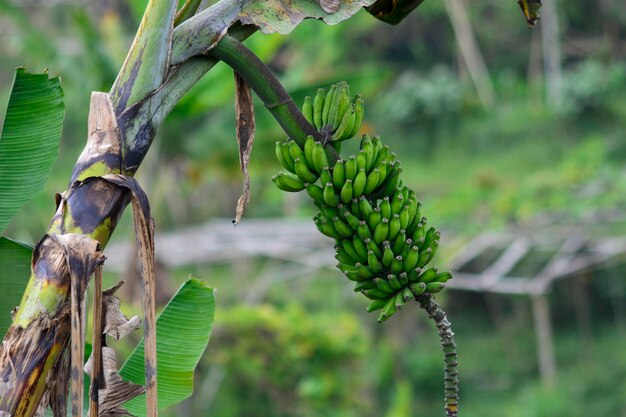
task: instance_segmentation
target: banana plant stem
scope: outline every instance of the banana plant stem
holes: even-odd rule
[[[338,155],[332,146],[326,143],[327,139],[308,122],[292,99],[268,67],[250,50],[235,38],[227,35],[212,49],[208,53],[215,58],[223,61],[239,74],[259,97],[290,138],[303,148],[307,136],[312,136],[316,141],[320,141],[324,144],[329,161],[332,163],[338,159]]]
[[[457,417],[459,405],[458,388],[458,360],[454,338],[454,334],[451,329],[451,324],[448,320],[445,311],[434,301],[430,295],[423,295],[416,298],[421,308],[427,312],[429,318],[433,321],[439,332],[442,349],[444,353],[444,360],[445,364],[444,371],[444,381],[445,403],[446,417]]]

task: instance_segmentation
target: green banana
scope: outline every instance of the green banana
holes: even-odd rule
[[[346,179],[345,174],[345,162],[341,159],[336,162],[332,171],[332,181],[334,186],[336,190],[340,191]]]
[[[389,227],[388,225],[389,221],[388,219],[383,217],[374,230],[373,235],[373,241],[380,245],[384,241],[387,239],[388,231],[389,231]]]
[[[402,285],[396,275],[392,274],[388,274],[390,275],[387,275],[387,280],[391,288],[395,290],[400,290],[402,287]]]
[[[431,282],[427,284],[426,285],[426,292],[431,294],[440,292],[445,286],[445,284],[441,282]]]
[[[378,185],[378,184],[380,177],[380,168],[376,168],[369,173],[366,178],[366,181],[363,192],[365,194],[370,194],[375,190]]]
[[[419,259],[419,250],[417,246],[412,246],[407,255],[404,259],[403,270],[405,271],[409,271],[413,269],[417,266]]]
[[[364,242],[356,235],[353,237],[352,244],[355,251],[359,256],[359,258],[363,263],[367,263],[368,259],[367,257],[368,255],[368,250]]]
[[[345,176],[346,180],[348,179],[353,180],[355,179],[357,172],[356,158],[355,155],[351,155],[345,163]]]
[[[353,196],[357,198],[358,198],[363,195],[364,190],[366,185],[367,176],[364,168],[361,168],[355,178],[353,185]]]
[[[368,311],[366,312],[373,312],[382,309],[385,305],[386,304],[386,300],[373,300],[368,306],[366,310]]]
[[[369,201],[365,196],[360,196],[358,202],[360,214],[363,218],[368,218],[371,213],[372,213],[374,209]]]
[[[353,103],[355,118],[354,124],[352,130],[347,134],[347,138],[351,138],[355,136],[358,132],[360,128],[363,119],[364,113],[364,103],[360,95],[357,95]]]
[[[306,95],[302,109],[302,112],[305,118],[310,124],[314,125],[313,107],[313,103],[311,97]]]
[[[309,166],[310,166],[314,168],[316,167],[312,164],[313,158],[313,148],[315,144],[315,142],[312,136],[307,136],[304,146],[304,158]],[[319,174],[322,171],[316,169],[316,170]]]
[[[383,245],[384,249],[383,250],[383,255],[381,261],[383,265],[385,268],[389,268],[394,258],[394,254],[391,248],[388,243]]]
[[[365,221],[363,221],[363,220],[359,222],[359,225],[357,229],[357,233],[360,238],[365,242],[366,239],[372,239],[372,235],[370,230]]]
[[[353,181],[349,179],[347,179],[344,183],[341,189],[340,194],[340,198],[343,203],[346,204],[350,203],[352,199],[353,191]]]
[[[417,297],[423,294],[426,290],[426,284],[419,282],[420,283],[411,284],[409,288],[416,298]]]
[[[320,174],[320,180],[321,184],[326,184],[330,182],[332,182],[332,175],[329,167],[324,167],[324,168]]]
[[[321,173],[324,169],[329,167],[329,162],[323,145],[319,142],[315,142],[313,145],[312,154],[312,165],[317,172]]]
[[[316,226],[321,233],[329,237],[337,239],[341,238],[340,236],[334,228],[328,221],[324,220],[318,220],[314,222]]]
[[[303,160],[299,158],[294,159],[295,169],[297,176],[304,182],[308,183],[312,183],[316,182],[319,177],[318,175],[311,172]]]
[[[370,229],[371,230],[375,230],[376,226],[379,224],[382,219],[382,216],[379,207],[375,207],[369,216],[367,222]]]
[[[453,277],[451,273],[449,272],[440,272],[442,273],[438,273],[433,280],[433,282],[440,282],[444,283],[446,282]]]
[[[363,240],[364,244],[365,243],[368,250],[369,251],[371,250],[379,260],[380,259],[382,258],[383,253],[379,247],[371,238],[368,238]]]
[[[398,214],[394,214],[389,223],[389,230],[387,238],[389,241],[394,240],[399,233],[401,229],[401,227],[400,218]]]
[[[405,301],[406,302],[410,301],[414,296],[410,288],[406,287],[405,287],[402,293]]]
[[[400,274],[403,270],[403,258],[401,255],[397,255],[392,261],[390,267],[391,272],[394,274]]]
[[[403,248],[407,242],[405,231],[402,228],[396,237],[393,241],[392,246],[393,252],[396,254],[401,254],[403,249]]]
[[[283,141],[281,142],[277,142],[277,146],[279,144],[282,156],[279,160],[284,168],[293,173],[295,173],[295,165],[292,157],[291,156],[288,143]]]
[[[373,279],[374,282],[377,286],[379,290],[388,294],[391,294],[395,292],[393,288],[391,286],[385,279],[378,277]]]
[[[365,168],[368,173],[372,167],[374,161],[375,153],[375,149],[370,137],[367,135],[363,135],[360,144],[360,150],[364,152],[366,160]]]
[[[342,215],[346,220],[350,226],[354,231],[356,231],[359,225],[359,219],[348,210],[346,209],[341,212]]]
[[[365,170],[367,165],[367,158],[364,150],[359,150],[359,151],[356,155],[355,162],[356,160],[357,170],[361,170],[361,169]]]
[[[397,309],[395,305],[395,297],[390,297],[387,302],[385,306],[379,316],[378,321],[378,322],[382,323],[394,314],[396,313]]]
[[[289,192],[297,192],[303,190],[305,186],[301,179],[297,176],[289,172],[285,171],[281,171],[276,175],[271,178],[278,188],[284,191]]]
[[[275,151],[276,157],[278,160],[281,166],[286,169],[290,172],[294,173],[293,166],[294,165],[289,164],[287,160],[284,158],[283,153],[281,147],[282,142],[281,141],[277,141],[275,147]]]
[[[403,291],[399,291],[394,298],[394,303],[397,310],[399,310],[403,307],[406,302],[404,298],[404,294]]]
[[[335,216],[332,220],[336,231],[338,232],[340,236],[344,238],[351,237],[354,233],[351,227],[337,216]]]
[[[339,205],[339,199],[335,194],[335,193],[332,182],[327,182],[323,190],[323,197],[325,204],[329,205],[330,206],[337,206],[338,203]]]
[[[431,267],[433,268],[429,268],[421,273],[418,279],[419,281],[424,283],[427,284],[434,280],[438,272],[438,268],[436,267]]]
[[[379,205],[382,217],[389,219],[392,215],[390,202],[389,201],[389,197],[385,196],[382,200],[382,201]]]
[[[373,282],[373,280],[363,280],[365,281],[358,282],[353,289],[354,292],[360,292],[364,290],[377,289],[376,285]]]
[[[315,202],[320,203],[324,203],[323,194],[323,189],[315,184],[311,184],[307,183],[306,185],[305,183],[305,188],[308,194]]]
[[[370,268],[374,273],[379,273],[383,270],[383,266],[378,259],[372,250],[368,250],[368,265]]]
[[[328,127],[329,119],[329,114],[332,102],[335,94],[337,90],[337,85],[332,85],[329,90],[328,94],[325,98],[324,103],[322,110],[322,124],[323,128],[321,129],[325,129]]]
[[[325,96],[325,89],[319,88],[314,100],[313,107],[313,117],[315,126],[318,131],[322,130],[323,126],[322,119],[322,111],[324,106]]]

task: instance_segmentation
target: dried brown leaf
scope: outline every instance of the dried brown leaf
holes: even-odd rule
[[[102,360],[105,388],[99,390],[98,394],[99,400],[99,416],[130,416],[131,414],[121,406],[125,402],[145,392],[145,388],[143,386],[131,383],[123,380],[118,373],[115,351],[109,347],[102,347]],[[92,370],[92,358],[90,357],[84,368],[85,372],[91,374]]]
[[[120,307],[120,300],[112,294],[124,284],[124,281],[120,281],[118,285],[104,291],[102,299],[103,303],[104,326],[103,333],[112,337],[116,340],[119,340],[140,327],[141,323],[141,319],[137,316],[135,316],[130,319],[121,312]]]
[[[147,196],[134,178],[121,175],[106,175],[99,178],[127,189],[131,192],[136,238],[139,254],[143,294],[144,329],[145,367],[146,385],[147,417],[157,417],[157,377],[156,368],[157,364],[156,347],[156,333],[154,247],[154,223],[150,213],[150,208]]]
[[[248,204],[250,199],[250,177],[248,167],[254,140],[255,128],[255,123],[254,110],[251,90],[242,77],[238,74],[234,73],[235,80],[236,100],[236,132],[239,150],[240,168],[244,176],[243,194],[238,200],[236,208],[236,215],[233,222],[236,226],[241,219]]]
[[[78,417],[83,416],[83,402],[84,376],[82,372],[85,340],[84,320],[85,291],[90,277],[98,266],[102,264],[105,258],[99,250],[99,242],[85,235],[79,234],[52,234],[48,237],[62,247],[71,282],[71,343],[70,348],[71,356],[70,382],[72,415]]]

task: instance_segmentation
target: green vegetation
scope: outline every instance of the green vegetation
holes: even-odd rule
[[[560,223],[588,225],[599,233],[618,235],[626,232],[626,141],[626,61],[620,45],[626,15],[615,3],[607,10],[600,2],[560,3],[561,39],[570,40],[563,52],[562,100],[556,107],[546,104],[540,63],[538,27],[530,34],[514,2],[475,1],[470,3],[470,18],[498,97],[494,108],[483,107],[466,72],[442,1],[426,2],[396,28],[382,25],[363,12],[344,25],[327,26],[315,21],[304,22],[288,37],[255,35],[245,43],[275,71],[296,102],[337,80],[345,80],[363,96],[368,108],[362,132],[381,135],[402,161],[404,182],[426,206],[430,223],[442,227],[443,258],[451,257],[445,230],[467,237],[490,228]],[[206,355],[201,360],[193,398],[167,412],[171,415],[269,416],[306,415],[351,416],[433,416],[441,413],[441,354],[432,330],[420,311],[397,315],[382,328],[365,313],[366,301],[354,296],[335,270],[294,283],[274,284],[261,306],[241,306],[243,278],[227,265],[192,265],[171,275],[176,287],[193,271],[218,290],[216,329]],[[609,285],[600,272],[590,289],[594,327],[591,337],[583,336],[571,318],[573,306],[560,286],[554,294],[558,381],[551,389],[538,379],[534,341],[526,300],[506,300],[512,307],[496,324],[483,297],[452,292],[440,298],[450,310],[461,355],[463,417],[541,417],[626,416],[623,394],[626,389],[626,361],[623,354],[624,336],[610,307],[609,294],[622,304],[626,302],[626,285]],[[45,68],[62,76],[67,111],[59,157],[43,192],[27,203],[5,230],[7,235],[34,244],[44,233],[54,207],[53,194],[65,189],[72,165],[84,144],[90,90],[109,90],[129,46],[129,38],[138,26],[146,1],[98,5],[97,11],[61,1],[52,8],[16,5],[8,0],[0,0],[0,103],[6,103],[15,66],[25,65],[33,71]],[[241,185],[234,129],[232,70],[218,63],[179,104],[169,116],[138,176],[150,199],[158,230],[197,224],[215,216],[231,218]],[[285,196],[269,180],[280,167],[274,156],[274,143],[286,136],[257,102],[257,138],[251,161],[252,199],[246,217],[313,216],[314,211],[306,194]],[[206,377],[216,364],[226,372],[214,398],[207,396],[216,383]],[[131,217],[123,217],[113,240],[120,241],[132,237]],[[124,300],[125,310],[139,310],[135,300]],[[129,352],[135,341],[119,342]],[[25,248],[15,255],[23,266]],[[576,45],[591,45],[583,53]]]

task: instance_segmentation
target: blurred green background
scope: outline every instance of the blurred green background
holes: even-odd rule
[[[566,224],[587,224],[609,235],[626,233],[626,11],[619,0],[558,3],[562,79],[557,100],[546,100],[541,24],[529,31],[515,1],[475,0],[464,4],[496,98],[492,104],[481,100],[459,47],[447,9],[440,0],[428,0],[397,27],[385,25],[364,12],[335,27],[307,20],[288,36],[256,34],[246,43],[272,68],[298,103],[321,87],[345,79],[366,100],[365,132],[381,135],[403,162],[406,184],[415,188],[431,223],[444,230],[441,266],[457,247],[477,233],[510,227],[539,228],[540,220]],[[253,259],[236,266],[227,261],[168,270],[162,287],[171,293],[192,272],[219,289],[214,333],[197,372],[195,395],[166,415],[213,416],[442,416],[442,357],[435,330],[417,308],[407,308],[383,326],[365,312],[366,300],[350,294],[349,283],[332,269],[299,279],[275,283],[259,305],[243,303],[254,272],[267,260]],[[589,279],[591,330],[581,331],[567,282],[558,285],[551,295],[558,379],[552,388],[539,379],[529,301],[526,297],[471,294],[448,290],[439,298],[447,308],[458,338],[461,376],[461,415],[468,417],[529,417],[626,416],[626,333],[624,269],[619,264],[595,271]],[[84,143],[90,90],[108,91],[123,60],[145,5],[145,0],[0,0],[0,115],[4,112],[15,66],[26,65],[31,72],[46,69],[62,77],[67,109],[60,155],[45,190],[21,211],[8,228],[7,235],[32,244],[43,235],[54,208],[54,193],[62,191]],[[241,184],[235,137],[232,71],[220,63],[185,97],[168,118],[138,176],[150,198],[158,231],[171,231],[215,218],[232,219]],[[269,178],[280,168],[274,157],[274,141],[283,137],[276,122],[258,104],[256,141],[251,163],[252,201],[244,218],[288,216],[310,217],[314,212],[306,196],[286,195],[275,188]],[[132,219],[126,214],[111,244],[132,240]],[[129,313],[140,309],[130,295],[122,302]],[[120,278],[109,272],[109,282]],[[619,285],[608,285],[616,275]],[[615,314],[609,304],[621,306]]]

